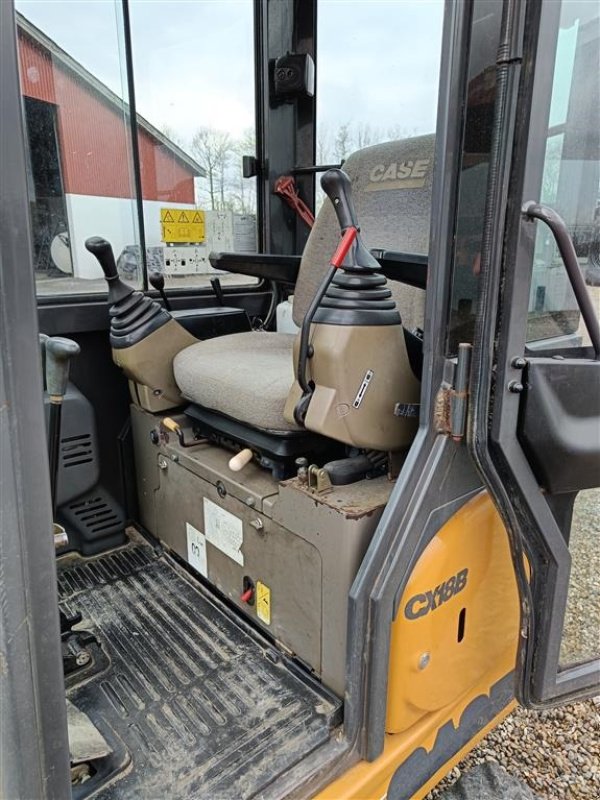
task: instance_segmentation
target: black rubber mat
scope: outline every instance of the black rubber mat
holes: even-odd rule
[[[173,561],[145,544],[134,544],[95,559],[59,560],[59,590],[63,609],[83,613],[83,626],[97,635],[105,657],[97,663],[96,672],[68,690],[69,699],[90,718],[114,749],[114,756],[100,768],[96,777],[79,786],[76,795],[106,798],[206,798],[210,800],[259,797],[278,776],[330,739],[332,727],[339,721],[340,703],[282,660],[274,648],[235,618]]]

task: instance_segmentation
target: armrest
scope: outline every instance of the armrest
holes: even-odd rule
[[[401,253],[396,251],[374,250],[370,250],[381,266],[383,274],[390,280],[398,281],[419,288],[426,289],[428,265],[428,257],[423,255]]]
[[[294,255],[233,253],[211,252],[209,258],[211,266],[216,269],[289,284],[295,284],[300,266],[301,257]]]
[[[301,257],[296,255],[228,253],[221,252],[211,252],[209,258],[212,268],[295,285],[300,265]],[[422,289],[426,288],[428,256],[375,249],[371,251],[381,266],[383,272],[388,279],[402,282]]]

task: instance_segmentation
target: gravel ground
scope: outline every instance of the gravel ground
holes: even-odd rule
[[[464,771],[483,761],[494,761],[528,785],[537,796],[546,800],[598,800],[600,796],[600,696],[592,700],[541,712],[518,708],[457,766],[446,777],[426,798],[432,800],[438,796],[442,789],[454,783]],[[580,660],[597,654],[600,650],[600,488],[579,493],[575,504],[571,537],[572,568],[561,656],[564,662]]]
[[[542,800],[596,800],[600,795],[600,698],[590,701],[541,712],[518,708],[457,766],[453,768],[443,781],[427,796],[427,800],[432,800],[438,796],[442,789],[454,783],[463,772],[484,761],[494,761],[506,769],[508,773],[523,781]]]
[[[570,582],[561,650],[561,662],[565,664],[589,658],[600,653],[600,488],[580,492],[575,502],[571,532],[570,549],[572,558]]]

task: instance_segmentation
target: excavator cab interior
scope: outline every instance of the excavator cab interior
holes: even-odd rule
[[[318,164],[315,128],[316,1],[254,0],[253,15],[257,134],[255,153],[244,157],[244,178],[256,178],[259,253],[212,248],[205,265],[212,285],[178,292],[168,286],[167,260],[184,266],[181,242],[163,246],[161,271],[151,271],[159,247],[120,248],[99,211],[107,199],[95,197],[83,225],[75,168],[63,153],[66,214],[82,235],[70,245],[71,275],[79,258],[98,281],[97,294],[35,298],[27,265],[45,254],[42,238],[30,245],[31,185],[40,196],[43,179],[25,157],[43,92],[52,93],[53,137],[79,136],[65,87],[77,78],[90,94],[73,105],[114,107],[114,94],[45,35],[13,0],[2,4],[3,159],[2,298],[6,363],[28,363],[5,372],[4,408],[14,409],[15,391],[27,399],[28,436],[21,418],[6,417],[15,494],[6,493],[7,522],[22,533],[6,542],[15,576],[7,582],[11,603],[32,609],[29,644],[11,636],[6,662],[30,664],[7,690],[3,740],[19,741],[23,759],[13,753],[4,796],[96,798],[421,798],[519,702],[538,708],[598,692],[598,654],[565,658],[561,646],[569,589],[569,537],[577,494],[599,487],[600,330],[581,264],[597,257],[598,147],[598,75],[588,66],[599,53],[598,14],[576,2],[447,2],[444,7],[436,131],[357,146],[336,164]],[[188,154],[135,111],[130,2],[121,2],[129,93],[125,113],[135,145],[137,211],[144,230],[149,174],[140,160],[150,136],[179,169],[201,170]],[[556,131],[552,69],[568,46],[573,80],[566,119]],[[566,142],[554,205],[541,192],[556,161],[543,162],[556,135]],[[204,217],[216,243],[225,215],[214,209]],[[273,309],[285,300],[293,318],[279,328]],[[161,212],[162,236],[168,239],[175,202]],[[64,256],[64,237],[48,246],[56,267]],[[35,504],[24,492],[38,480],[44,488]],[[179,202],[182,215],[204,210]]]

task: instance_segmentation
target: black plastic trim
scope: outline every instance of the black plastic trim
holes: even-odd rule
[[[243,423],[217,411],[191,404],[184,409],[185,415],[200,423],[200,431],[203,435],[208,431],[278,459],[288,459],[312,453],[331,453],[332,450],[339,449],[338,443],[319,435],[306,430],[276,430],[262,429]]]
[[[283,283],[295,284],[299,272],[301,257],[292,255],[235,253],[229,252],[211,252],[209,256],[210,263],[213,268],[239,274],[248,275],[266,280],[271,280]]]
[[[429,257],[425,255],[401,253],[401,252],[371,249],[372,253],[380,264],[382,273],[390,280],[396,281],[413,286],[417,288],[426,289],[427,283]]]
[[[387,800],[401,800],[416,795],[429,778],[443,767],[464,748],[483,727],[494,719],[513,699],[514,672],[510,672],[491,687],[489,696],[481,695],[472,700],[462,714],[457,728],[451,719],[438,730],[433,748],[429,751],[420,746],[409,756],[395,772],[388,788]]]
[[[0,694],[0,796],[7,798],[35,798],[39,800],[63,800],[71,796],[69,749],[61,651],[49,476],[42,395],[43,387],[35,301],[34,275],[27,189],[27,176],[21,92],[19,88],[18,57],[14,2],[0,2],[0,94],[3,102],[0,123],[0,163],[2,167],[2,190],[0,194],[0,470],[0,505],[3,513],[0,528],[0,641],[1,663]]]

